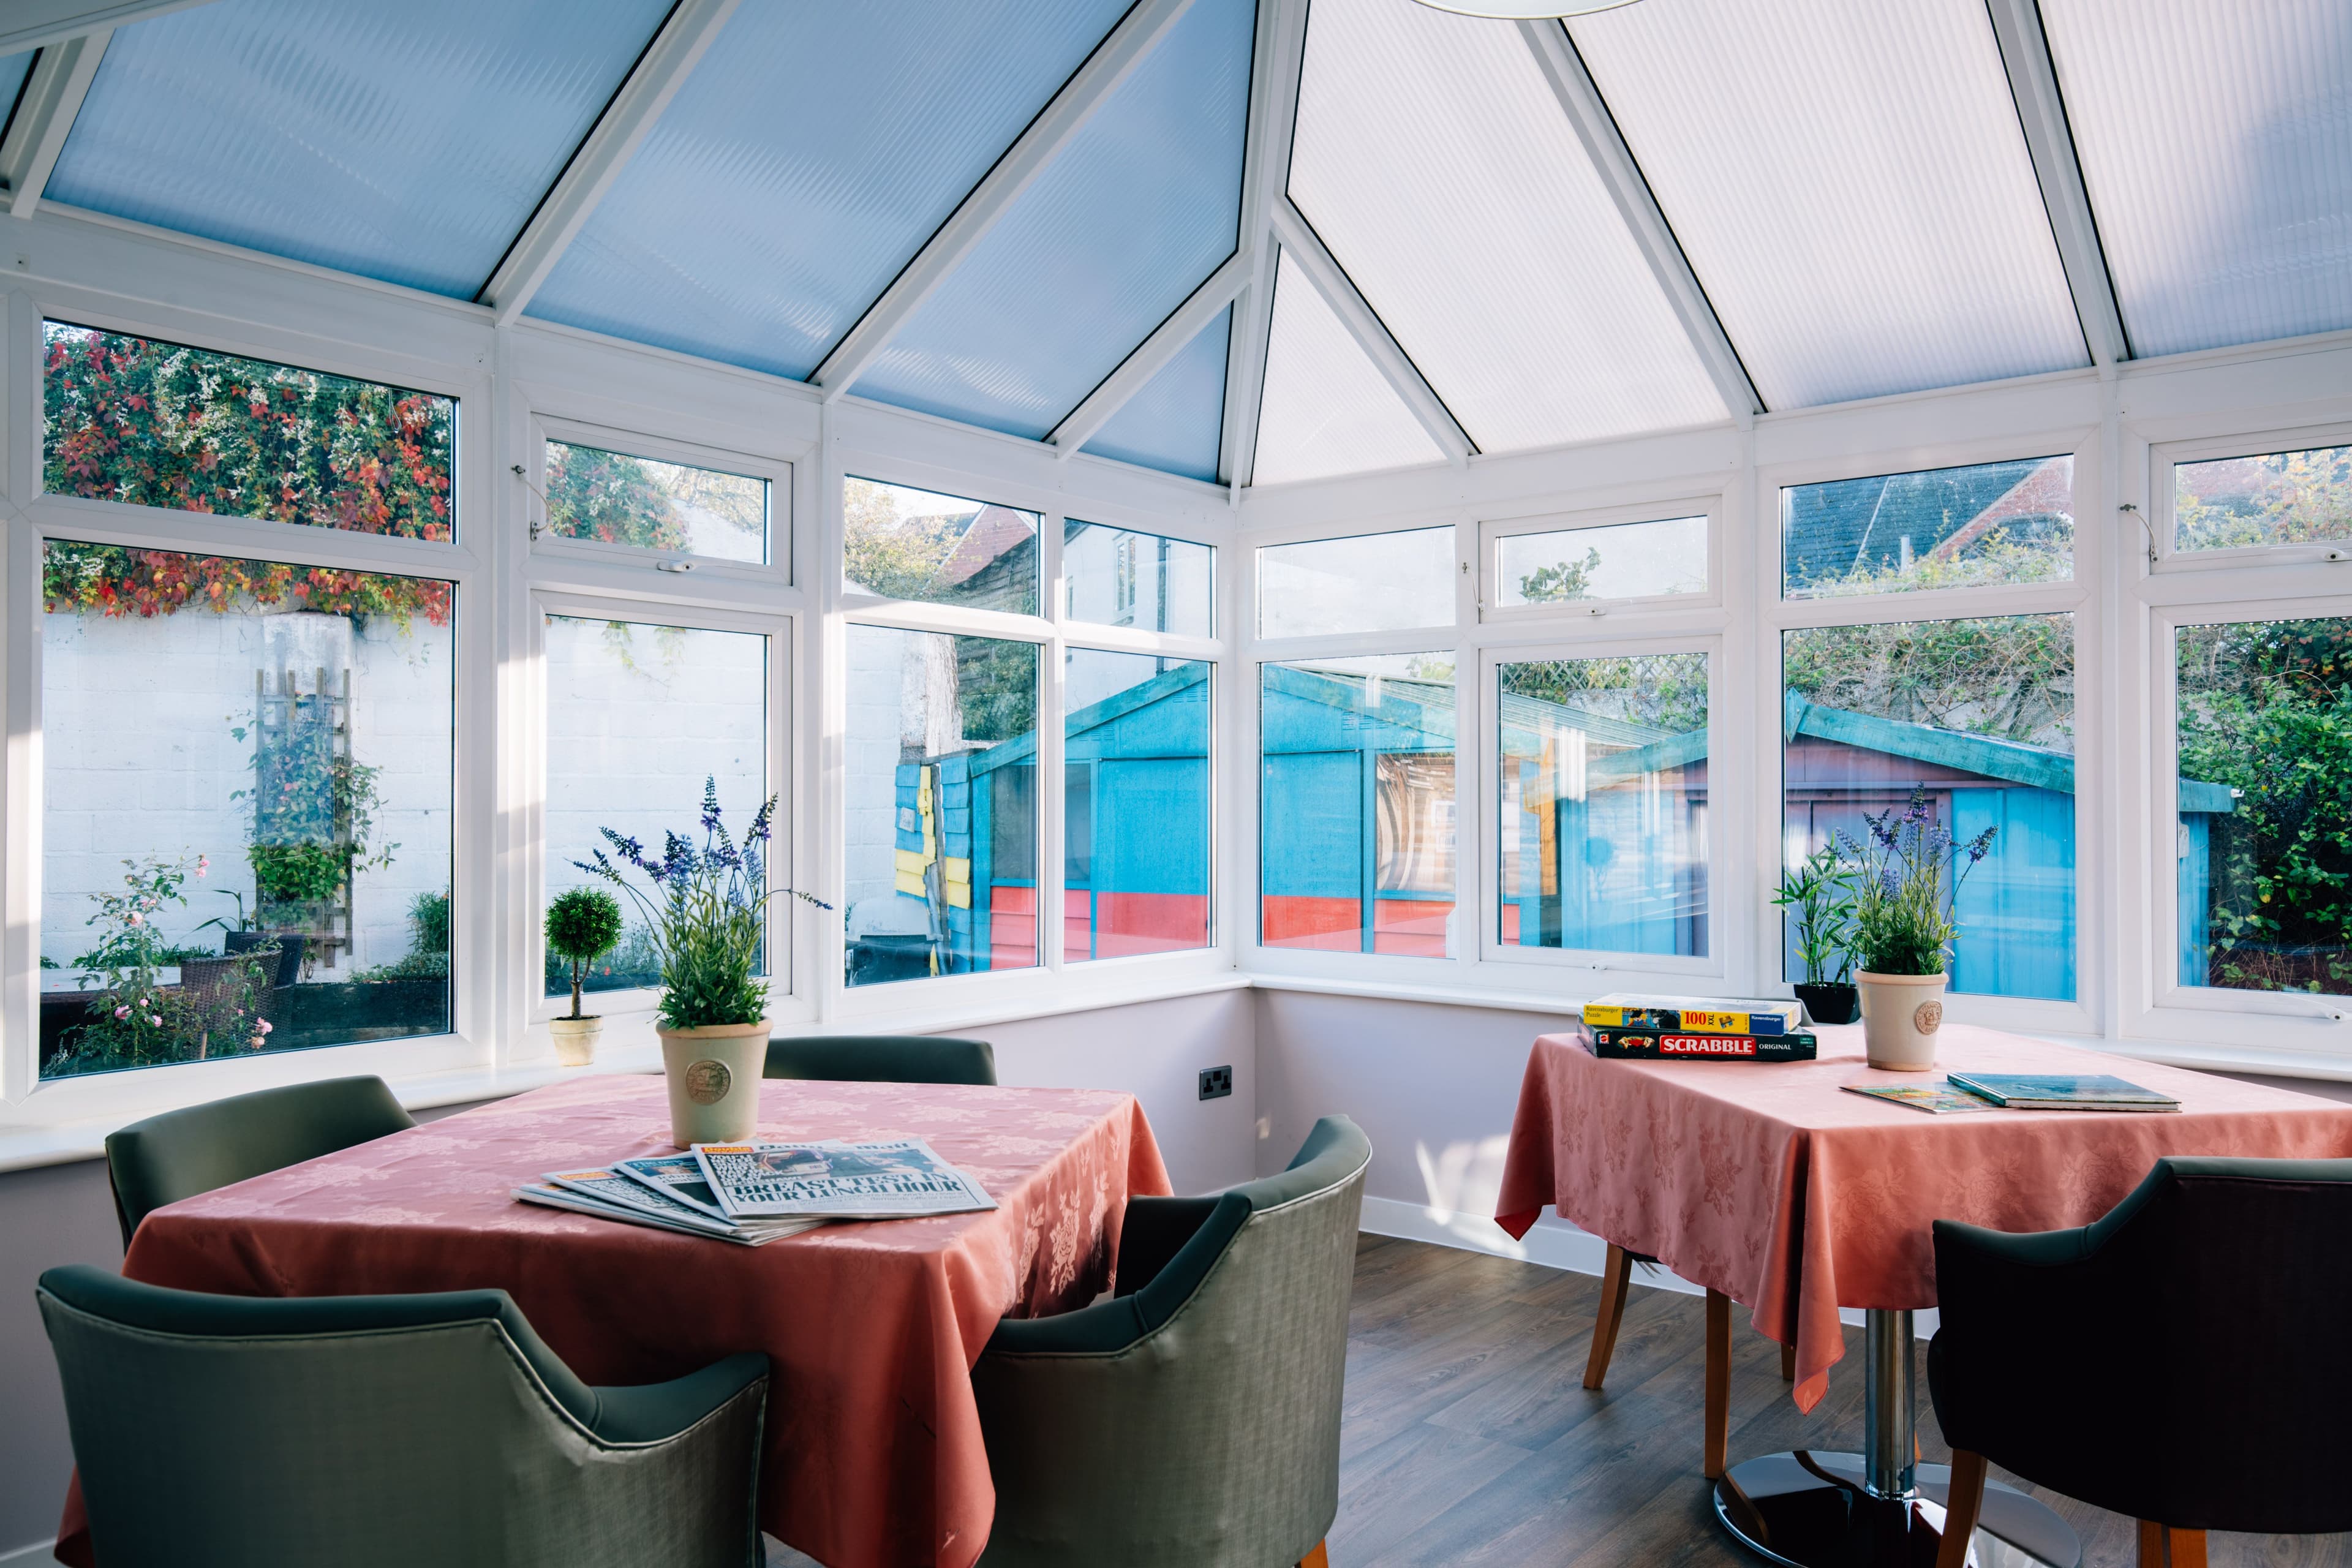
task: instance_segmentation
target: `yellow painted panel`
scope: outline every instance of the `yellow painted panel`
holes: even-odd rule
[[[895,868],[902,876],[910,875],[915,878],[919,887],[923,873],[932,858],[929,855],[904,849],[895,850]]]

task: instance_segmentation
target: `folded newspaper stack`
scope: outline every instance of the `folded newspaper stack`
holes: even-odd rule
[[[541,1182],[513,1189],[514,1198],[621,1222],[707,1236],[756,1247],[824,1224],[823,1217],[736,1218],[720,1205],[691,1153],[624,1159],[607,1166],[548,1173]]]
[[[995,1200],[919,1139],[862,1142],[827,1142],[695,1145],[692,1153],[721,1209],[738,1223],[912,1217],[994,1209]]]

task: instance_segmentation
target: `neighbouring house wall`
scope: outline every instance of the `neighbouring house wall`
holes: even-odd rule
[[[950,1031],[990,1040],[996,1049],[1002,1082],[1021,1086],[1117,1088],[1135,1093],[1144,1105],[1179,1193],[1205,1192],[1250,1179],[1256,1094],[1252,993],[1233,990]],[[53,1536],[71,1463],[61,1394],[33,1294],[42,1270],[71,1262],[119,1268],[122,1251],[101,1161],[82,1162],[0,1174],[0,1563],[9,1563],[13,1550]],[[1204,1103],[1197,1099],[1197,1070],[1223,1064],[1234,1068],[1234,1094]],[[432,1120],[465,1109],[457,1106],[418,1112],[419,1120]]]

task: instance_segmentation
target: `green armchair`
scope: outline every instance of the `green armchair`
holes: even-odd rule
[[[590,1388],[541,1342],[504,1290],[314,1299],[244,1299],[161,1289],[76,1265],[45,1272],[36,1293],[58,1359],[96,1559],[109,1568],[756,1568],[761,1558],[755,1491],[769,1365],[764,1354],[737,1354],[668,1384]]]
[[[1349,1300],[1369,1142],[1350,1120],[1322,1119],[1286,1172],[1203,1198],[1137,1198],[1127,1205],[1115,1297],[1066,1315],[1001,1322],[971,1373],[998,1499],[982,1568],[1264,1568],[1319,1560],[1338,1507],[1339,1428]]]
[[[365,1075],[251,1092],[149,1118],[119,1130],[105,1140],[109,1175],[125,1249],[144,1215],[166,1205],[415,1126],[380,1078]]]
[[[770,1043],[763,1075],[766,1079],[992,1086],[997,1082],[992,1047],[985,1041],[941,1037],[903,1036],[827,1036],[776,1038]]]

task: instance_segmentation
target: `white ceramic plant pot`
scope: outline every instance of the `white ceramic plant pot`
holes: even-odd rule
[[[714,1026],[681,1030],[660,1029],[674,1144],[682,1149],[698,1142],[735,1142],[750,1138],[756,1127],[770,1027],[767,1019],[750,1024]]]
[[[1943,1019],[1943,998],[1948,980],[1948,973],[1929,975],[1893,975],[1857,970],[1853,976],[1859,987],[1867,1062],[1871,1068],[1901,1071],[1928,1071],[1934,1067],[1936,1038]]]
[[[565,1067],[589,1066],[593,1062],[595,1046],[601,1033],[602,1020],[598,1015],[581,1017],[559,1016],[549,1021],[558,1063]]]

